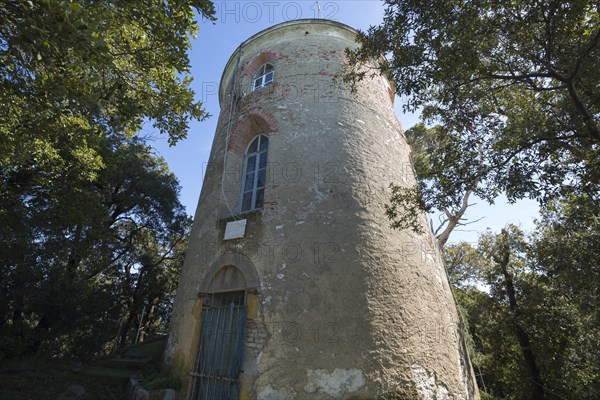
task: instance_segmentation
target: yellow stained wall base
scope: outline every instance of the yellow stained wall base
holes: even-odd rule
[[[247,319],[252,321],[258,318],[258,294],[252,293],[247,293],[246,296]],[[248,400],[252,399],[252,389],[244,386],[241,386],[239,396],[239,400]]]
[[[247,388],[241,386],[239,396],[239,400],[251,400],[250,393]]]
[[[182,385],[180,393],[181,398],[186,398],[190,395],[187,393],[190,380],[190,371],[198,350],[199,340],[200,336],[202,307],[203,299],[199,298],[195,300],[191,313],[192,322],[191,325],[190,345],[188,351],[179,351],[175,353],[171,367],[171,372],[174,376],[178,376],[182,380]]]
[[[258,296],[257,294],[247,293],[246,297],[247,317],[248,320],[254,320],[257,318],[258,314]]]

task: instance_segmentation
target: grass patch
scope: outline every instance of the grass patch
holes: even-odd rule
[[[36,357],[9,360],[3,360],[0,369],[0,400],[56,400],[60,394],[64,393],[73,385],[85,387],[85,393],[78,397],[79,400],[98,400],[107,388],[100,382],[73,372],[73,368],[77,366],[76,362],[68,360],[44,359]],[[125,389],[118,387],[110,387],[120,400],[125,398]]]
[[[159,362],[150,364],[139,373],[138,376],[143,387],[147,390],[170,389],[177,391],[181,388],[182,382],[180,378],[160,371],[162,370]]]
[[[144,377],[144,388],[148,390],[167,389],[173,389],[177,392],[181,387],[182,383],[180,378],[158,374],[154,376]]]

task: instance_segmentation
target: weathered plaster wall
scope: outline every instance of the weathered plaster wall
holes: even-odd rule
[[[185,377],[196,354],[200,312],[197,294],[207,271],[226,253],[240,254],[257,269],[260,285],[249,306],[242,397],[265,399],[372,399],[376,398],[439,399],[479,399],[471,367],[460,343],[457,314],[433,235],[390,230],[384,212],[390,182],[414,184],[409,148],[393,110],[388,80],[378,76],[361,83],[356,94],[333,78],[344,62],[344,48],[354,46],[354,32],[344,25],[322,20],[288,21],[252,37],[233,55],[223,75],[221,94],[222,109],[178,291],[165,363]],[[238,207],[243,151],[254,135],[262,132],[270,137],[264,209],[244,215],[248,219],[245,238],[223,242],[224,226]],[[251,75],[266,60],[275,65],[275,84],[258,91],[250,91]],[[423,215],[425,230],[430,231]]]

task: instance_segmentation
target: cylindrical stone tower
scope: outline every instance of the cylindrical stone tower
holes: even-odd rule
[[[479,399],[478,392],[460,332],[455,305],[434,237],[423,214],[424,235],[390,229],[384,212],[391,183],[414,185],[409,148],[394,112],[392,84],[383,76],[367,77],[353,92],[337,78],[345,61],[344,49],[356,47],[354,29],[328,20],[309,19],[285,22],[260,32],[242,43],[225,66],[220,88],[221,111],[172,316],[172,327],[165,354],[165,363],[184,379],[183,395],[191,399],[429,399]]]

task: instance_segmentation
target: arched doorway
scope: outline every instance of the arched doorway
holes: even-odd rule
[[[200,296],[202,304],[199,344],[191,382],[190,399],[197,400],[238,400],[240,391],[240,376],[244,354],[245,335],[247,315],[247,292],[257,293],[258,276],[254,267],[248,259],[228,252],[207,271],[202,282]]]

